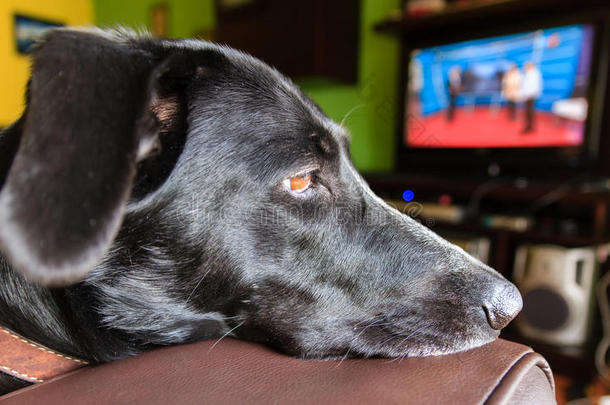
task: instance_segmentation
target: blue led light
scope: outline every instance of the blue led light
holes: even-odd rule
[[[414,198],[414,192],[411,190],[405,190],[402,195],[402,197],[405,201],[409,202],[413,200]]]

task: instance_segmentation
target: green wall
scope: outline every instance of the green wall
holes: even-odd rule
[[[340,122],[348,111],[358,106],[345,121],[344,125],[349,129],[352,135],[352,156],[357,169],[364,171],[387,171],[392,169],[394,162],[396,107],[398,92],[399,46],[396,38],[374,32],[373,25],[384,18],[389,11],[400,8],[403,0],[362,0],[359,81],[357,85],[346,85],[315,78],[298,80],[297,83],[334,119]],[[190,37],[197,31],[214,28],[214,0],[166,0],[170,13],[170,21],[169,32],[171,37]],[[110,26],[120,24],[136,28],[146,27],[150,6],[158,4],[160,0],[94,0],[95,24],[103,26]]]
[[[373,29],[373,25],[386,17],[388,12],[400,8],[402,2],[398,0],[362,0],[361,40],[359,74],[359,83],[355,85],[332,84],[327,81],[314,79],[297,81],[301,86],[321,107],[332,118],[339,122],[352,108],[356,108],[345,121],[344,125],[349,129],[352,135],[351,153],[355,166],[362,171],[388,171],[393,168],[395,155],[396,109],[398,94],[399,40],[387,35],[376,33]]]
[[[167,4],[169,9],[169,36],[174,37],[191,37],[196,31],[213,29],[214,23],[214,0],[166,0],[162,1],[156,0],[94,0],[94,16],[95,24],[101,26],[114,26],[118,24],[134,28],[146,28],[149,20],[150,7],[157,4]]]

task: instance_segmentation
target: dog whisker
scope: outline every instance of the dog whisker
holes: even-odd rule
[[[340,126],[343,127],[344,123],[351,114],[357,110],[365,106],[365,104],[363,103],[358,105],[357,105],[350,109],[344,116],[340,123]]]
[[[349,347],[345,354],[337,365],[336,367],[337,369],[348,356],[354,344],[357,340],[365,331],[374,326],[382,326],[389,325],[389,323],[380,323],[382,324],[378,323],[384,319],[382,318],[379,319],[374,321],[369,324],[362,329],[352,340]],[[358,323],[361,324],[362,322]]]
[[[355,328],[365,323],[370,322],[376,322],[375,319],[379,318],[383,318],[383,315],[379,314],[374,316],[369,319],[365,319],[357,323],[354,327]]]
[[[187,304],[197,289],[201,284],[205,278],[212,269],[211,266],[202,276],[190,293],[185,302]]]
[[[424,330],[425,325],[422,325],[411,333],[405,337],[399,342],[395,346],[400,346],[409,339],[416,336],[420,334],[420,332]],[[406,354],[397,357],[385,363],[392,363],[398,360],[399,361],[403,361],[401,360],[408,356],[408,353],[404,353]],[[398,335],[394,337],[396,338],[402,335]]]
[[[380,346],[382,346],[387,343],[393,340],[404,336],[402,333],[392,333],[391,336],[382,342],[381,341]]]
[[[208,353],[211,352],[218,343],[233,332],[240,327],[245,323],[245,320],[239,324],[234,327],[228,331],[222,336],[212,345],[208,351]]]

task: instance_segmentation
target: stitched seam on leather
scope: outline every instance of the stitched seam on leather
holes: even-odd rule
[[[0,364],[0,368],[6,371],[10,374],[15,375],[18,377],[24,378],[36,382],[44,382],[44,380],[38,378],[18,371],[9,367]]]
[[[81,360],[64,355],[51,350],[37,344],[24,339],[12,333],[6,329],[0,326],[1,331],[16,339],[40,350],[54,355],[63,358],[79,363],[86,365],[89,362]]]

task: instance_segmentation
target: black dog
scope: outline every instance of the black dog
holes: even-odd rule
[[[386,204],[373,194],[349,161],[349,136],[344,128],[334,123],[290,81],[258,60],[231,49],[197,41],[153,39],[116,31],[65,30],[52,31],[36,49],[25,114],[0,136],[0,243],[5,259],[0,258],[0,324],[53,349],[94,362],[105,362],[130,356],[151,348],[229,335],[269,345],[287,353],[308,358],[435,355],[465,350],[492,341],[522,307],[517,289],[497,273]]]

